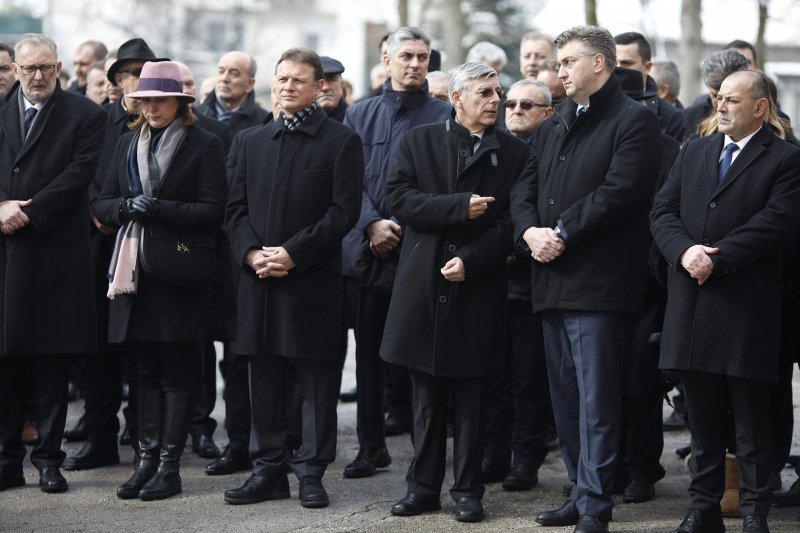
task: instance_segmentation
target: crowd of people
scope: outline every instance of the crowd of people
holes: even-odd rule
[[[344,469],[345,478],[367,478],[393,463],[385,436],[410,432],[415,454],[407,469],[407,494],[390,508],[393,515],[412,516],[440,509],[447,439],[452,436],[455,520],[481,522],[485,484],[499,482],[508,491],[530,490],[549,451],[560,448],[569,479],[563,505],[533,517],[543,526],[575,526],[575,533],[607,531],[617,493],[626,504],[651,500],[662,477],[663,428],[689,426],[690,508],[676,532],[723,532],[722,516],[742,516],[744,532],[766,532],[771,504],[800,505],[800,481],[781,494],[780,471],[790,458],[793,417],[790,379],[796,356],[800,150],[787,117],[779,111],[776,84],[757,67],[755,48],[741,40],[703,59],[702,74],[709,93],[684,109],[675,62],[654,60],[645,36],[580,25],[555,36],[527,33],[520,44],[520,81],[501,87],[506,52],[489,41],[475,44],[464,63],[445,73],[425,31],[409,25],[384,36],[370,94],[353,103],[341,61],[303,48],[286,49],[273,69],[269,109],[255,99],[256,63],[245,51],[225,52],[211,81],[197,85],[187,65],[158,55],[139,37],[110,52],[99,41],[86,41],[75,51],[73,83],[64,83],[56,43],[43,34],[27,34],[0,52],[0,491],[26,484],[22,467],[28,442],[42,492],[67,491],[63,470],[87,470],[120,463],[119,445],[133,446],[134,473],[115,490],[119,499],[161,500],[181,493],[180,461],[190,435],[192,452],[210,459],[207,475],[252,472],[242,486],[225,490],[224,500],[233,506],[289,498],[289,472],[299,477],[299,504],[310,509],[330,505],[322,478],[336,455],[337,413],[349,328],[355,337],[358,453]],[[221,451],[214,440],[217,360],[214,341],[222,341],[226,445]],[[75,428],[65,429],[68,397],[80,387],[85,410]],[[676,387],[675,413],[662,421],[664,397]],[[86,442],[78,453],[66,458],[61,439]],[[126,396],[122,435],[118,414]]]

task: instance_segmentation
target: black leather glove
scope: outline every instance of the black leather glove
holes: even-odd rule
[[[135,221],[142,222],[154,219],[158,216],[159,210],[159,203],[157,199],[143,195],[140,195],[133,198],[131,210],[131,218]]]
[[[132,215],[133,197],[125,197],[120,200],[119,209],[119,214],[120,222],[123,224],[127,222],[133,218]]]

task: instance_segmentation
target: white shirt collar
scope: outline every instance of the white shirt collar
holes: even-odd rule
[[[723,146],[723,150],[720,154],[719,161],[721,161],[724,156],[724,148],[730,144],[735,144],[740,148],[732,154],[732,161],[735,160],[749,142],[760,129],[764,127],[762,123],[762,126],[758,129],[749,135],[739,140],[738,142],[734,142],[728,135],[725,135]]]

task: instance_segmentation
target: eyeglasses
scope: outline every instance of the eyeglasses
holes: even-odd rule
[[[140,67],[134,67],[136,68],[121,69],[117,71],[117,74],[130,74],[135,77],[140,77],[141,71],[142,73],[142,68]]]
[[[34,76],[37,70],[44,76],[51,75],[55,71],[57,64],[30,65],[18,65],[23,74],[27,76]]]
[[[487,87],[476,92],[476,94],[483,98],[488,98],[496,94],[502,99],[506,92],[499,88],[494,89]]]
[[[505,105],[504,103],[506,109],[511,110],[515,109],[518,104],[520,108],[525,111],[531,110],[534,107],[540,107],[544,108],[551,107],[546,104],[537,103],[527,99],[524,99],[519,101],[513,100],[506,100]]]
[[[556,63],[555,68],[556,72],[560,72],[562,68],[571,69],[576,63],[580,58],[587,57],[591,57],[597,54],[584,54],[577,57],[568,57]]]

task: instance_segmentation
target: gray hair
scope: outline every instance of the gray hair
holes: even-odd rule
[[[453,99],[453,93],[456,91],[463,93],[468,90],[473,80],[481,78],[488,78],[497,77],[497,72],[491,67],[482,63],[472,62],[468,62],[453,68],[449,71],[448,94],[452,103]]]
[[[446,72],[440,71],[432,71],[427,73],[426,79],[430,81],[445,80],[449,80],[449,76]]]
[[[581,43],[581,47],[585,54],[600,54],[604,56],[605,60],[604,67],[607,71],[612,72],[616,65],[616,44],[613,37],[609,31],[601,27],[584,25],[582,26],[576,26],[563,32],[556,37],[555,42],[558,49],[562,48],[572,41],[577,41]]]
[[[422,40],[430,53],[431,39],[421,28],[410,26],[404,26],[389,34],[387,41],[387,54],[391,56],[393,54],[398,50],[402,42],[412,40]]]
[[[680,74],[676,63],[670,60],[653,60],[652,67],[650,74],[656,83],[658,88],[665,84],[669,85],[671,96],[677,97],[680,91]]]
[[[552,37],[546,34],[535,32],[530,32],[523,35],[519,45],[527,41],[542,41],[546,42],[550,45],[553,56],[557,55],[556,54],[556,47],[554,41]]]
[[[472,46],[469,50],[466,57],[466,62],[484,62],[492,65],[499,64],[501,70],[506,65],[508,60],[507,55],[502,48],[488,41],[481,41]]]
[[[41,45],[45,45],[52,50],[56,57],[58,56],[57,51],[57,46],[55,42],[47,36],[43,34],[27,33],[21,36],[14,46],[15,56],[18,55],[22,47],[26,45],[30,45],[34,46]]]
[[[532,87],[540,93],[544,97],[545,101],[544,103],[548,106],[552,106],[552,96],[550,91],[546,84],[536,79],[525,78],[512,84],[506,94],[508,95],[513,90],[518,87]]]
[[[701,66],[701,71],[704,83],[709,87],[715,90],[719,90],[724,79],[734,72],[748,69],[747,59],[740,53],[734,50],[723,50],[711,54],[704,59]]]

